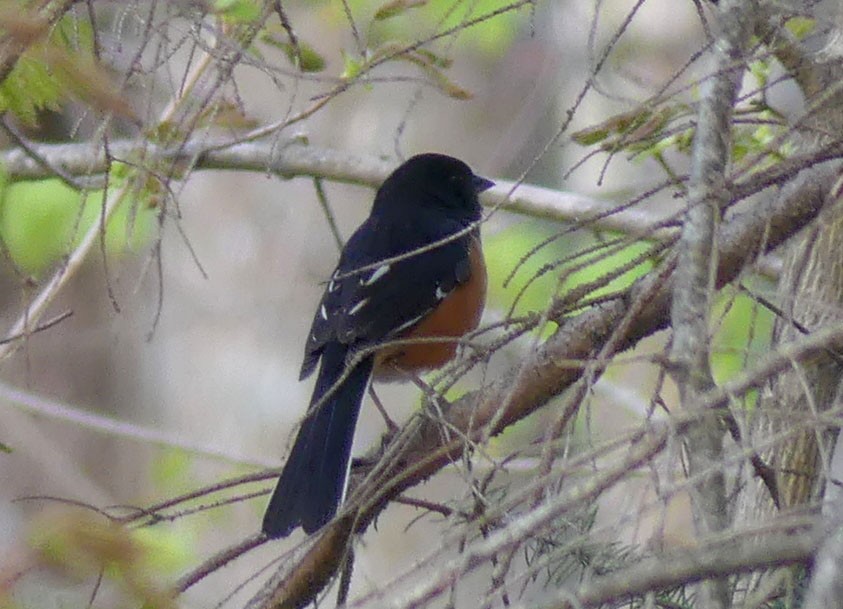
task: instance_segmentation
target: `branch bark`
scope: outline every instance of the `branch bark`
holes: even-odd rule
[[[673,553],[646,559],[630,567],[596,579],[582,586],[574,595],[576,604],[567,599],[546,604],[542,609],[570,609],[574,607],[596,607],[638,596],[700,581],[714,577],[728,578],[738,573],[744,573],[767,568],[803,564],[810,559],[816,549],[818,536],[809,523],[801,523],[782,532],[766,532],[761,535],[727,543],[716,542],[685,550],[680,554]]]
[[[761,456],[776,471],[782,509],[818,502],[826,480],[829,455],[834,444],[834,436],[825,430],[808,429],[772,445],[768,440],[787,432],[791,420],[812,419],[839,405],[841,369],[838,358],[824,351],[811,360],[790,366],[772,379],[757,408],[752,412],[748,427],[750,444],[770,446]],[[784,268],[778,288],[778,300],[784,316],[777,320],[773,339],[774,347],[796,340],[802,334],[797,325],[815,334],[826,328],[839,327],[843,300],[843,251],[840,234],[843,229],[843,202],[838,202],[823,212],[822,217],[787,248]],[[808,133],[801,142],[803,156],[821,153],[836,145],[835,141],[843,126],[843,59],[838,42],[841,28],[838,22],[838,32],[829,31],[829,47],[822,53],[800,50],[795,54],[787,50],[795,59],[783,62],[803,89],[807,108],[804,116],[799,122]],[[760,522],[773,517],[778,510],[756,480],[746,480],[737,502],[736,523]],[[748,584],[742,583],[738,588],[753,590],[764,578],[757,575]]]
[[[688,210],[679,242],[671,316],[673,335],[669,369],[678,386],[682,407],[692,412],[701,409],[700,398],[715,387],[710,367],[709,315],[715,295],[715,282],[718,259],[716,228],[728,198],[725,183],[731,147],[732,116],[745,67],[744,53],[753,29],[757,3],[743,0],[723,0],[718,11],[718,24],[722,31],[714,45],[712,78],[704,82],[692,152]],[[697,534],[703,537],[726,529],[730,525],[723,469],[723,440],[719,416],[703,418],[703,423],[690,428],[685,438],[689,474],[693,477],[706,472],[691,494]],[[700,590],[700,607],[724,609],[731,603],[727,578],[704,581]]]
[[[109,142],[109,152],[112,161],[124,161],[135,165],[141,157],[147,166],[155,167],[165,163],[194,163],[190,170],[224,170],[272,173],[286,179],[297,177],[309,177],[373,187],[379,186],[396,164],[378,157],[348,153],[332,149],[314,146],[295,139],[280,144],[264,141],[231,144],[226,141],[191,141],[178,148],[169,148],[127,140]],[[656,239],[665,239],[675,234],[675,229],[664,228],[671,218],[634,207],[617,208],[609,202],[581,195],[520,183],[498,180],[494,188],[484,193],[483,200],[489,207],[559,221],[576,221],[596,229],[618,231],[635,236]],[[0,152],[0,163],[11,180],[43,179],[55,176],[44,163],[70,176],[83,177],[100,175],[107,170],[108,162],[103,147],[90,144],[30,144],[36,158],[20,147]]]

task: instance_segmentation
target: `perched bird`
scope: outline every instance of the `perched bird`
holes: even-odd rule
[[[412,157],[396,169],[378,189],[370,215],[348,241],[317,308],[306,344],[300,379],[308,377],[320,365],[310,405],[265,514],[261,530],[269,537],[284,537],[300,525],[307,534],[317,530],[335,515],[345,493],[354,431],[363,396],[371,378],[395,380],[417,372],[439,367],[454,357],[459,337],[477,327],[483,310],[487,280],[479,234],[480,206],[477,194],[491,187],[494,183],[473,173],[465,163],[449,156],[429,153]],[[439,336],[450,340],[407,343],[397,341]]]

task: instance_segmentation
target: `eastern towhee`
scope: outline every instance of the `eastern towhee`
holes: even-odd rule
[[[307,534],[317,530],[335,515],[346,488],[354,429],[365,390],[371,378],[393,380],[413,373],[438,367],[453,358],[460,337],[478,326],[484,305],[487,277],[480,244],[479,223],[482,214],[477,194],[491,187],[494,183],[473,173],[465,163],[449,156],[429,153],[412,157],[393,172],[378,189],[370,215],[349,239],[317,308],[307,341],[300,378],[307,378],[322,359],[309,408],[265,514],[261,530],[269,537],[285,537],[300,524]],[[443,338],[448,340],[407,343],[418,338]]]

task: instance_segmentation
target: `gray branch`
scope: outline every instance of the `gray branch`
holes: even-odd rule
[[[396,162],[373,156],[354,154],[307,144],[298,139],[279,144],[263,141],[227,145],[221,142],[190,142],[179,149],[163,148],[150,144],[139,145],[138,141],[118,141],[110,143],[109,150],[113,160],[152,168],[174,163],[188,164],[195,170],[226,170],[271,173],[284,178],[307,177],[377,187],[395,166]],[[496,187],[484,194],[483,201],[489,207],[537,217],[584,223],[596,229],[618,231],[635,236],[662,239],[674,232],[660,227],[667,217],[633,207],[616,210],[613,203],[572,193],[498,180]],[[56,174],[81,177],[102,175],[109,165],[103,147],[92,143],[68,144],[34,144],[29,151],[15,148],[0,152],[0,163],[11,180],[54,178]]]
[[[596,578],[581,587],[573,596],[576,603],[564,598],[546,605],[542,609],[570,609],[574,607],[598,607],[608,603],[615,603],[651,592],[657,592],[674,587],[701,581],[707,578],[726,577],[757,570],[805,563],[811,557],[817,546],[817,535],[805,524],[780,532],[769,532],[761,536],[724,543],[714,543],[686,549],[681,554],[671,553],[646,559],[636,564],[608,575]]]
[[[716,236],[721,211],[727,202],[726,173],[731,147],[731,120],[744,69],[744,48],[752,34],[757,7],[754,1],[728,0],[721,3],[718,19],[721,32],[714,46],[711,77],[703,84],[692,153],[688,211],[683,226],[679,244],[671,313],[673,336],[671,355],[671,372],[678,386],[683,407],[691,411],[701,408],[701,397],[715,387],[710,367],[709,313],[716,290],[718,259]],[[706,473],[692,491],[695,524],[699,535],[706,535],[725,530],[729,524],[724,475],[718,464],[723,462],[723,440],[720,422],[715,418],[690,428],[685,439],[690,476]],[[721,577],[702,583],[700,606],[709,609],[724,609],[731,604],[727,578]]]
[[[841,575],[843,571],[843,520],[839,515],[840,503],[839,500],[834,507],[837,512],[832,518],[816,556],[810,584],[804,605],[805,609],[816,609],[840,607],[843,597],[843,579]]]

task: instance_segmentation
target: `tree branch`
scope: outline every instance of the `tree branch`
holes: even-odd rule
[[[378,157],[355,154],[309,145],[296,138],[280,145],[266,141],[251,142],[229,145],[223,141],[202,142],[192,141],[178,148],[167,148],[126,140],[109,142],[109,153],[113,161],[125,161],[134,165],[142,152],[145,163],[153,165],[157,162],[188,163],[196,160],[191,170],[227,170],[272,173],[284,178],[309,177],[373,187],[379,186],[394,167],[394,163]],[[609,230],[661,240],[676,231],[661,227],[669,217],[634,207],[619,209],[609,202],[573,193],[499,180],[494,188],[483,195],[484,203],[496,209],[563,221],[575,220],[601,230]],[[68,144],[30,144],[31,153],[18,147],[0,152],[0,163],[11,180],[41,179],[55,176],[45,165],[59,169],[67,176],[86,176],[101,174],[107,170],[107,160],[102,146],[72,143]]]
[[[679,389],[682,406],[692,412],[701,410],[700,398],[715,387],[710,365],[709,317],[716,291],[715,284],[718,255],[716,240],[716,227],[727,202],[726,172],[731,146],[732,116],[744,70],[744,49],[753,30],[756,3],[748,0],[724,0],[720,5],[718,22],[722,31],[713,47],[713,77],[704,81],[692,151],[689,190],[689,206],[679,242],[671,315],[673,333],[669,370]],[[724,473],[718,465],[723,462],[723,436],[719,416],[703,419],[702,424],[691,427],[684,439],[690,476],[708,472],[691,491],[693,510],[697,534],[703,536],[725,530],[729,525]],[[701,585],[701,608],[724,609],[731,604],[728,580],[719,578]]]
[[[704,580],[713,577],[727,577],[756,570],[802,563],[810,559],[817,546],[817,535],[811,532],[809,523],[803,522],[779,532],[766,532],[762,535],[737,541],[709,543],[695,548],[686,548],[680,554],[672,553],[647,559],[630,567],[595,579],[581,587],[574,595],[575,603],[566,599],[543,605],[542,609],[568,609],[572,607],[595,607],[645,594],[652,591],[659,591]]]
[[[6,403],[39,416],[69,423],[105,434],[151,445],[159,445],[176,448],[195,454],[240,464],[268,467],[274,466],[274,460],[264,459],[235,453],[220,448],[219,444],[204,444],[177,434],[134,423],[119,420],[83,409],[74,407],[56,400],[0,382],[0,398]]]

